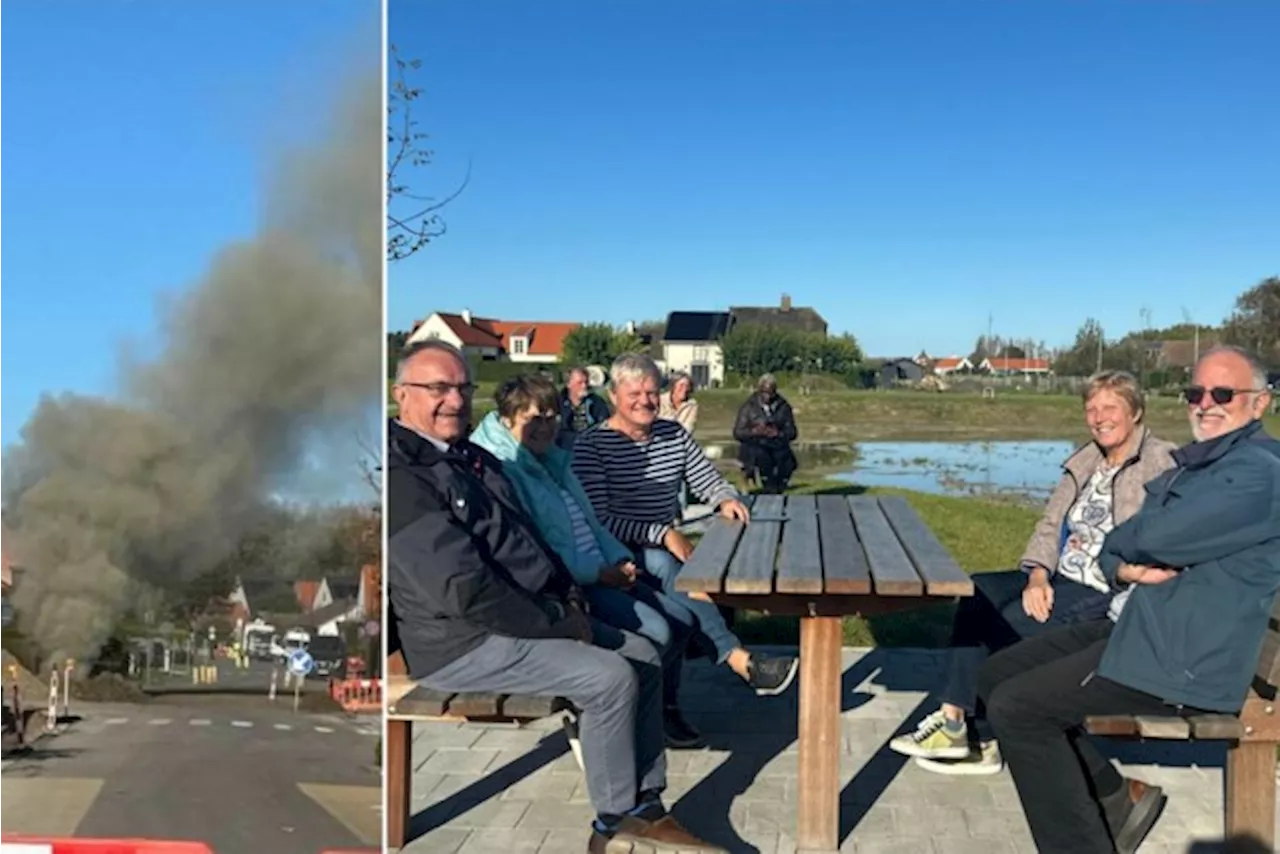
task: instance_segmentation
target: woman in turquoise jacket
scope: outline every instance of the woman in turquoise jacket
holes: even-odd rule
[[[584,592],[594,616],[604,622],[647,638],[662,652],[664,664],[664,699],[667,743],[673,747],[694,747],[701,739],[682,719],[677,702],[684,652],[697,624],[692,613],[682,604],[651,586],[637,581],[637,570],[632,553],[597,521],[584,490],[570,468],[571,454],[556,445],[559,418],[557,389],[547,378],[524,374],[506,381],[496,393],[497,411],[489,413],[471,435],[471,441],[489,451],[503,463],[503,472],[514,488],[539,535],[564,562]]]

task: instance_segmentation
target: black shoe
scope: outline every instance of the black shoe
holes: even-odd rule
[[[1167,802],[1167,798],[1160,787],[1149,785],[1137,780],[1126,779],[1123,790],[1103,804],[1117,854],[1134,854],[1153,828]]]
[[[762,657],[753,655],[748,666],[748,682],[759,696],[775,696],[785,692],[794,679],[798,670],[799,658],[789,657]]]
[[[667,747],[679,749],[688,749],[701,747],[705,745],[702,735],[684,719],[678,707],[667,707],[664,711],[664,730]]]

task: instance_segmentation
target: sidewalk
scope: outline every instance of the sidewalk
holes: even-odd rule
[[[907,851],[946,854],[1016,854],[1034,850],[1008,771],[987,778],[948,778],[926,772],[884,747],[887,740],[934,708],[927,692],[940,683],[942,654],[934,651],[845,649],[842,760],[842,851],[866,853]],[[582,779],[555,719],[524,729],[502,726],[439,724],[414,726],[413,820],[406,852],[425,854],[532,852],[555,854],[585,850],[591,813]],[[669,804],[686,827],[734,852],[793,853],[796,806],[796,689],[779,698],[756,698],[731,673],[700,662],[688,665],[682,699],[687,716],[707,737],[709,749],[670,752]],[[1142,850],[1143,854],[1181,854],[1192,841],[1222,838],[1222,747],[1210,745],[1116,745],[1114,754],[1124,762],[1128,774],[1163,786],[1171,797],[1167,810]]]

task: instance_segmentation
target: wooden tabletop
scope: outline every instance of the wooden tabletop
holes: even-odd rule
[[[906,500],[898,496],[842,495],[755,496],[751,505],[752,521],[746,526],[716,518],[677,577],[677,590],[737,596],[837,596],[918,598],[972,596],[973,583]]]

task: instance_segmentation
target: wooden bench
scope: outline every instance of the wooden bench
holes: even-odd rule
[[[436,691],[417,685],[409,679],[396,636],[388,637],[389,649],[384,686],[386,702],[386,817],[389,846],[398,849],[404,846],[412,811],[412,726],[415,721],[448,721],[522,724],[567,711],[565,725],[575,757],[581,767],[581,755],[576,740],[575,710],[567,700],[555,697],[474,693],[451,693]]]
[[[1277,712],[1277,692],[1280,688],[1280,605],[1279,601],[1270,618],[1253,685],[1239,715],[1161,716],[1097,716],[1086,719],[1086,731],[1096,736],[1141,740],[1188,741],[1223,741],[1228,743],[1225,773],[1224,820],[1227,839],[1250,837],[1273,850],[1275,844],[1277,749],[1280,744],[1280,716]]]
[[[843,616],[892,613],[973,595],[973,583],[907,502],[901,497],[861,495],[760,495],[751,500],[752,521],[745,526],[720,519],[713,522],[678,575],[676,590],[709,596],[718,605],[800,616],[800,670],[799,679],[797,848],[808,852],[835,852],[839,844],[839,778]]]

